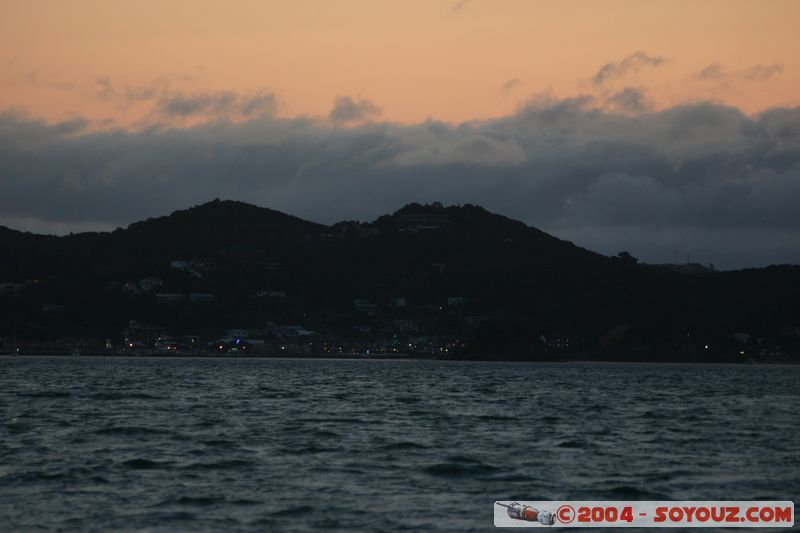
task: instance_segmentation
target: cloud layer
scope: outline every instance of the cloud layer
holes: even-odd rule
[[[328,117],[332,122],[341,124],[354,122],[358,122],[376,117],[381,114],[381,109],[373,103],[367,100],[355,100],[349,96],[337,96],[334,101],[334,105]]]
[[[760,64],[740,70],[727,70],[720,62],[712,62],[696,74],[695,77],[702,80],[728,81],[732,80],[753,81],[764,81],[783,73],[783,66],[779,64]]]
[[[502,96],[507,96],[515,90],[519,88],[522,82],[519,78],[514,78],[509,80],[502,84],[499,91]]]
[[[657,67],[667,63],[671,60],[665,57],[651,56],[641,51],[637,51],[621,60],[607,63],[600,68],[592,78],[592,84],[596,87],[600,86],[610,80],[619,78],[637,72],[643,68],[648,67]]]
[[[454,14],[464,9],[471,1],[472,0],[460,0],[454,4],[451,8],[450,13]]]
[[[160,115],[171,117],[185,118],[193,116],[214,117],[229,117],[233,116],[250,117],[257,115],[274,114],[276,107],[276,100],[273,94],[262,92],[244,95],[228,91],[218,92],[198,92],[186,94],[180,92],[164,94],[159,100],[157,108]]]
[[[52,125],[8,112],[0,115],[0,225],[62,232],[80,229],[114,227],[220,197],[252,202],[322,222],[356,218],[367,220],[411,202],[477,203],[608,255],[624,249],[649,262],[668,262],[677,254],[728,268],[800,261],[800,217],[796,216],[800,187],[800,109],[776,109],[751,118],[734,108],[711,104],[686,105],[643,114],[644,96],[635,89],[626,89],[611,97],[620,111],[602,109],[592,96],[567,99],[537,98],[522,106],[515,115],[489,121],[454,124],[431,121],[410,125],[361,121],[377,113],[366,100],[338,99],[328,119],[282,118],[248,109],[271,110],[275,103],[268,95],[189,94],[158,102],[164,113],[191,114],[195,109],[230,108],[248,119],[238,122],[222,120],[181,128],[154,126],[141,131],[99,129],[80,118]]]

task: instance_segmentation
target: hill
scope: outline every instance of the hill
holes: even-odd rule
[[[248,331],[266,341],[278,339],[281,325],[299,325],[319,342],[383,350],[420,342],[467,357],[537,357],[543,354],[628,358],[711,359],[753,354],[790,353],[796,348],[800,269],[788,266],[732,272],[687,273],[639,264],[630,256],[605,257],[476,206],[409,205],[369,223],[343,222],[328,226],[239,202],[217,200],[107,233],[84,233],[61,237],[34,235],[0,227],[0,247],[8,252],[0,270],[0,335],[44,340],[80,337],[103,338],[117,344],[138,334],[131,332],[130,321],[153,326],[148,344],[162,338],[200,337],[205,342],[225,337],[225,330]]]

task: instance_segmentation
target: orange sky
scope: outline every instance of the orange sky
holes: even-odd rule
[[[0,23],[0,109],[14,107],[53,121],[78,115],[125,124],[153,120],[157,100],[169,95],[230,91],[243,94],[274,92],[280,116],[327,115],[337,94],[370,101],[382,109],[381,119],[412,123],[431,117],[452,122],[506,115],[531,96],[545,91],[558,98],[584,93],[594,94],[601,101],[627,86],[643,89],[656,109],[696,100],[721,100],[752,114],[769,107],[800,105],[800,2],[789,0],[676,0],[672,1],[538,0],[345,0],[154,0],[2,0]],[[637,51],[666,60],[658,65],[644,65],[594,86],[590,79],[605,64],[621,60]],[[705,80],[696,74],[712,63],[719,63]],[[111,84],[113,92],[96,82],[101,77]],[[500,88],[515,78],[507,92]]]

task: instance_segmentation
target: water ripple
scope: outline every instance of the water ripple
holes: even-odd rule
[[[0,531],[98,531],[103,530],[200,531],[433,530],[484,531],[490,527],[494,499],[800,499],[800,432],[796,431],[796,409],[800,402],[800,367],[737,366],[541,364],[291,360],[28,358],[0,358]]]

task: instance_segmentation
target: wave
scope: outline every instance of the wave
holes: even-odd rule
[[[331,447],[319,446],[315,444],[311,444],[311,445],[294,448],[285,448],[280,451],[280,453],[284,453],[290,455],[298,455],[322,453],[333,453],[341,451],[341,448],[337,447]]]
[[[447,461],[427,466],[423,470],[427,473],[435,476],[444,477],[455,477],[472,476],[482,474],[490,474],[501,470],[499,467],[485,463],[477,459],[459,456],[452,456]]]
[[[402,442],[389,443],[382,446],[381,449],[386,450],[401,450],[424,449],[428,449],[429,446],[414,442],[408,441],[400,441]]]
[[[197,462],[186,465],[182,468],[189,470],[213,470],[220,469],[224,470],[229,469],[238,469],[251,466],[255,463],[251,461],[240,459],[233,459],[229,460],[226,460],[214,462]]]
[[[162,462],[139,458],[131,459],[120,463],[127,468],[135,470],[143,470],[164,469],[169,468],[174,464],[170,462]]]
[[[271,512],[269,516],[277,517],[288,516],[295,516],[293,515],[301,516],[312,512],[316,509],[314,507],[307,505],[299,505]]]
[[[71,397],[73,393],[66,391],[38,391],[36,392],[24,392],[18,393],[19,396],[31,398],[64,398]]]
[[[171,433],[171,430],[138,426],[118,426],[114,427],[108,427],[95,430],[94,433],[98,435],[121,435],[125,436],[142,435],[165,434]]]
[[[576,440],[567,440],[554,445],[559,448],[563,448],[582,449],[588,447],[588,443],[584,441]]]
[[[87,399],[104,400],[156,400],[160,397],[143,393],[132,393],[110,392],[98,392],[87,395]]]

